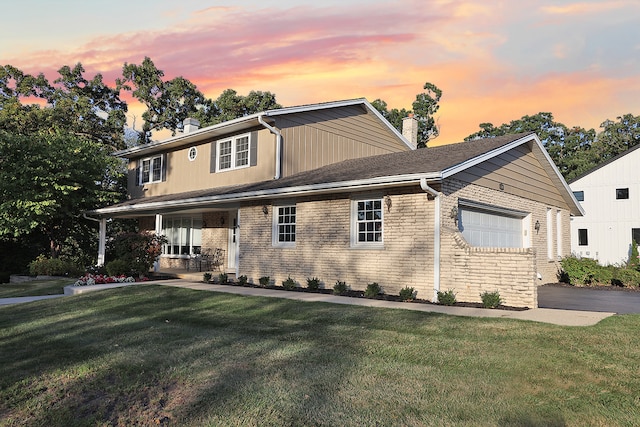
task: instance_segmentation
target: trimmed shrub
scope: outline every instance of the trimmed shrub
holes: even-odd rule
[[[131,275],[133,272],[131,265],[129,261],[125,259],[116,259],[105,264],[105,268],[109,276]]]
[[[316,277],[312,277],[314,278],[307,278],[307,288],[310,290],[315,291],[319,289],[320,287],[320,282],[318,278]]]
[[[482,301],[483,307],[488,308],[495,308],[499,306],[502,302],[500,295],[498,291],[490,292],[486,291],[480,295]]]
[[[333,293],[336,295],[341,295],[346,294],[349,288],[346,282],[338,280],[334,286],[333,289]]]
[[[292,290],[296,288],[297,286],[297,284],[289,275],[288,278],[284,281],[282,283],[283,288],[286,290]]]
[[[610,283],[614,286],[619,286],[636,287],[640,286],[640,272],[634,269],[627,269],[619,268],[614,271],[613,276]]]
[[[74,265],[69,261],[59,258],[48,258],[44,255],[40,255],[33,261],[29,265],[29,271],[31,275],[36,276],[40,275],[57,276],[69,276],[74,277],[82,274],[83,270]]]
[[[242,275],[238,277],[238,284],[242,286],[244,286],[248,283],[248,279],[246,275]]]
[[[228,281],[228,275],[225,273],[220,273],[218,277],[219,279],[220,284],[226,284]]]
[[[374,282],[369,284],[368,284],[364,293],[365,298],[375,298],[380,294],[382,293],[382,289],[378,283]]]
[[[270,285],[270,276],[263,276],[258,279],[259,281],[260,286],[265,287],[271,286]]]
[[[449,290],[445,291],[438,291],[437,293],[437,297],[438,303],[443,305],[450,306],[454,305],[456,302],[456,294],[452,291],[454,290]]]
[[[212,274],[208,272],[205,272],[203,275],[203,280],[206,284],[207,283],[212,279]]]
[[[603,268],[598,265],[597,261],[589,258],[578,258],[574,256],[568,256],[561,260],[562,271],[560,273],[560,277],[565,276],[568,281],[566,282],[573,285],[589,285],[594,282],[594,278],[598,276],[599,271]]]
[[[408,286],[400,290],[399,295],[401,300],[406,301],[410,301],[415,299],[416,295],[416,293],[413,287],[408,287]]]

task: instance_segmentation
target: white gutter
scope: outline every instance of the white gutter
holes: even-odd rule
[[[262,125],[272,133],[276,135],[276,162],[274,179],[280,179],[281,175],[281,154],[283,142],[283,138],[280,131],[274,127],[266,123],[263,119],[264,115],[260,115],[256,118],[258,118],[258,122]]]
[[[421,178],[425,178],[424,174],[410,174],[390,177],[381,177],[369,179],[296,186],[246,192],[225,194],[212,196],[198,197],[167,201],[141,203],[116,207],[107,207],[94,210],[92,213],[102,215],[144,211],[144,210],[165,209],[174,207],[189,208],[214,203],[231,203],[245,200],[295,196],[299,195],[333,193],[340,191],[347,192],[380,188],[390,185],[403,186],[407,185],[418,184]],[[439,179],[439,174],[434,174],[425,179]]]
[[[441,205],[441,194],[427,184],[427,178],[420,178],[420,185],[422,190],[430,194],[434,197],[435,203],[434,212],[435,216],[434,223],[434,258],[433,262],[434,276],[434,285],[433,302],[438,302],[438,293],[440,289],[440,269],[441,247],[441,237],[440,233],[441,229],[441,217],[440,213]]]

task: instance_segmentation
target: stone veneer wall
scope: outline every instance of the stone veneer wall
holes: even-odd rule
[[[256,283],[261,276],[269,276],[274,283],[279,285],[290,276],[302,286],[306,286],[306,278],[318,277],[325,287],[331,289],[337,280],[344,281],[353,289],[364,290],[368,283],[378,282],[387,294],[396,294],[406,286],[415,287],[420,298],[429,298],[433,292],[433,203],[418,187],[412,190],[401,190],[388,194],[393,204],[389,210],[383,202],[384,227],[383,231],[384,249],[367,249],[351,248],[350,231],[351,200],[348,195],[337,195],[315,198],[300,199],[296,201],[296,241],[295,248],[274,247],[272,243],[272,217],[275,206],[268,204],[268,214],[262,213],[263,204],[243,205],[240,210],[240,240],[239,273],[248,276],[249,281]],[[372,197],[384,196],[380,193],[371,193]]]
[[[558,260],[556,236],[556,212],[559,208],[536,202],[506,193],[466,183],[450,178],[443,185],[442,211],[443,215],[441,257],[441,290],[453,289],[457,294],[457,299],[461,301],[481,301],[480,296],[481,292],[498,290],[506,305],[516,306],[537,307],[537,286],[543,284],[557,282],[557,273],[560,266]],[[458,198],[468,199],[495,206],[523,211],[531,213],[531,248],[474,248],[467,244],[454,221],[447,213],[458,204]],[[562,256],[570,252],[569,211],[562,209]],[[547,208],[552,208],[553,245],[552,260],[547,256]],[[536,234],[533,225],[538,220],[542,226]]]

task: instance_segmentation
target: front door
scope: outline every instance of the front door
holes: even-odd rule
[[[230,224],[228,242],[228,270],[234,270],[237,268],[239,249],[239,232],[238,211],[231,211],[230,214]]]

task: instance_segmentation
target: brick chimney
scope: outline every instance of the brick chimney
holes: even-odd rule
[[[185,134],[193,132],[199,129],[200,124],[198,120],[194,118],[185,118],[183,122],[183,133]]]
[[[418,136],[418,120],[414,117],[413,113],[409,113],[407,117],[403,118],[402,127],[402,135],[409,141],[413,148],[417,148]]]

